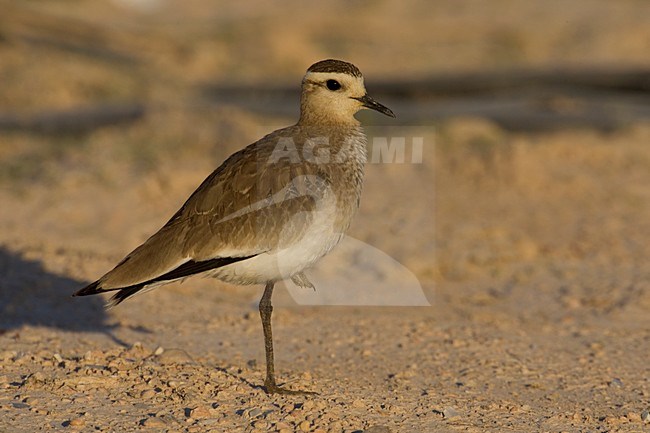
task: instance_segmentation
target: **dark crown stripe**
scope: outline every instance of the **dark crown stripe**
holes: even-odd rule
[[[331,59],[327,59],[318,62],[309,67],[307,71],[309,73],[342,73],[361,78],[362,76],[361,72],[357,67],[350,63],[339,60]]]

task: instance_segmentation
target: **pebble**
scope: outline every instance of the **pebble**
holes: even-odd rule
[[[255,418],[259,416],[263,413],[261,409],[259,408],[251,408],[245,412],[248,417],[251,418]]]
[[[259,429],[264,431],[268,431],[269,429],[270,424],[266,421],[264,420],[258,420],[253,423],[254,428]]]
[[[342,430],[342,423],[339,421],[333,421],[329,426],[329,430],[332,431],[338,431]]]
[[[149,399],[153,398],[156,394],[156,393],[154,390],[148,389],[141,392],[141,398],[145,399]]]
[[[635,412],[629,412],[626,416],[627,419],[631,422],[642,422],[641,415]]]
[[[85,420],[82,418],[75,418],[69,421],[69,425],[73,427],[81,427],[85,426]]]
[[[36,384],[43,383],[47,380],[46,379],[44,374],[40,372],[36,372],[28,377],[27,380],[30,384]]]
[[[203,406],[198,406],[190,411],[190,415],[192,418],[199,419],[207,418],[211,417],[211,413],[210,413],[209,409]]]
[[[609,384],[610,387],[623,387],[623,383],[621,379],[617,378],[613,378]]]
[[[159,355],[159,361],[161,365],[171,365],[191,363],[194,361],[186,351],[178,349],[169,349],[164,351]]]
[[[644,410],[641,414],[641,420],[644,422],[650,422],[650,413],[648,410]]]
[[[357,399],[352,402],[352,406],[356,408],[365,408],[366,405],[365,404],[362,400],[358,399]]]
[[[460,414],[455,408],[451,407],[446,407],[443,411],[443,415],[445,419],[451,419],[460,417]]]
[[[311,428],[311,424],[310,422],[305,420],[306,421],[302,421],[299,425],[299,429],[303,432],[309,432],[310,428]]]
[[[166,425],[164,421],[160,418],[154,417],[150,417],[152,418],[148,418],[144,421],[143,425],[147,427],[163,427]]]

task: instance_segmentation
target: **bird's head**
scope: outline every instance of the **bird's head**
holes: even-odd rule
[[[390,109],[376,101],[368,95],[365,88],[363,76],[357,67],[352,64],[339,60],[328,59],[316,63],[310,66],[302,82],[301,111],[301,123],[315,122],[325,124],[329,123],[358,124],[353,115],[361,109],[367,108],[375,110],[391,117],[396,117]]]

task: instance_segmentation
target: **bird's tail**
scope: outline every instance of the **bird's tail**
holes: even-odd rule
[[[147,283],[136,284],[128,287],[105,289],[100,287],[101,285],[101,280],[98,280],[79,290],[72,295],[72,297],[93,295],[113,291],[118,291],[109,300],[106,305],[107,309],[115,306],[146,288],[146,291],[153,289],[160,284],[152,284],[147,287]]]
[[[80,296],[85,296],[97,294],[102,293],[106,291],[100,287],[100,280],[98,280],[94,282],[79,290],[72,295],[73,297]]]
[[[110,291],[118,291],[110,299],[107,304],[107,309],[115,306],[138,293],[143,293],[153,289],[159,286],[173,281],[182,280],[187,277],[209,271],[224,266],[254,257],[254,255],[241,257],[230,257],[216,258],[203,261],[198,261],[191,260],[164,274],[148,280],[128,286],[106,288],[102,287],[104,277],[75,292],[72,296],[84,296],[93,295]]]

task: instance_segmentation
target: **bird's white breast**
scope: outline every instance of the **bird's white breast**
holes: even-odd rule
[[[286,238],[292,238],[292,230],[299,225],[298,218],[308,218],[312,221],[301,238],[286,246],[272,251],[260,254],[252,258],[217,269],[209,275],[222,280],[238,284],[258,284],[270,281],[277,281],[289,278],[295,274],[312,265],[331,250],[343,237],[342,227],[335,227],[337,208],[333,194],[329,194],[321,200],[315,210],[309,213],[303,212],[297,214],[287,221],[278,222],[278,228]],[[352,218],[352,211],[348,217]]]

